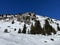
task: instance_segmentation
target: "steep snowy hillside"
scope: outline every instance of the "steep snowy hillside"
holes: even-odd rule
[[[40,16],[30,12],[28,12],[23,14],[9,15],[1,15],[0,18],[0,45],[60,45],[60,42],[59,44],[60,40],[60,21],[55,19],[50,18],[45,16]]]

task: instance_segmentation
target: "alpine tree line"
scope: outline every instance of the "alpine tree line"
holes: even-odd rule
[[[45,23],[43,28],[42,28],[39,20],[35,20],[35,24],[34,26],[32,22],[31,26],[31,30],[29,31],[28,29],[28,34],[38,34],[47,35],[51,35],[53,34],[51,33],[56,34],[56,30],[49,24],[48,20],[45,20]],[[24,33],[25,35],[26,31],[27,28],[25,23],[23,28],[22,32],[20,28],[18,31],[18,33]],[[58,23],[57,26],[58,31],[60,31],[60,28]],[[4,32],[8,32],[7,28],[6,30],[5,28]],[[12,24],[15,24],[13,22],[15,21],[13,21]],[[16,31],[16,28],[13,30]]]
[[[38,34],[47,35],[51,35],[52,33],[55,34],[56,34],[56,33],[55,29],[51,26],[47,20],[45,20],[45,24],[43,28],[41,26],[40,21],[37,21],[36,19],[35,25],[34,27],[32,23],[31,28],[31,29],[30,33],[33,34]]]

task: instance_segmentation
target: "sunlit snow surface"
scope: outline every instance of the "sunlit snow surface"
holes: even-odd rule
[[[57,34],[48,36],[40,35],[42,34],[38,35],[26,34],[21,34],[23,33],[19,34],[17,33],[18,31],[19,27],[22,31],[24,24],[24,22],[22,22],[22,23],[15,20],[15,23],[13,24],[11,24],[12,20],[8,21],[2,20],[0,20],[0,45],[60,45],[60,32],[58,30]],[[36,20],[39,20],[41,24],[41,27],[45,26],[44,25],[44,21],[47,17],[38,16],[37,14],[38,19]],[[49,24],[52,25],[52,28],[53,26],[56,31],[57,29],[57,28],[56,24]],[[9,33],[4,33],[4,29],[8,29]],[[28,30],[29,29],[30,31],[30,26],[32,25],[27,25],[26,23],[27,29]],[[17,30],[17,31],[14,31],[14,28],[18,29]],[[51,38],[55,40],[53,42],[51,39]],[[57,23],[60,23],[60,21],[57,21]],[[34,21],[30,21],[33,22],[34,24]],[[9,26],[10,26],[10,27],[9,28]]]
[[[15,34],[11,33],[0,33],[0,44],[3,45],[60,45],[60,35],[55,34],[57,35],[46,36],[40,35],[36,35],[24,34],[19,34],[13,33]],[[55,41],[50,40],[52,37],[54,40]],[[46,41],[48,42],[45,42]]]

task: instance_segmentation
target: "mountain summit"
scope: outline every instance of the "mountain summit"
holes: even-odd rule
[[[6,28],[9,28],[9,29],[7,29],[8,32],[11,32],[12,30],[14,30],[14,27],[16,31],[19,31],[20,28],[20,33],[25,33],[25,34],[28,33],[28,34],[42,34],[42,35],[52,35],[52,34],[56,34],[57,31],[60,31],[60,26],[59,26],[60,24],[59,23],[60,23],[60,21],[59,20],[53,19],[48,17],[40,16],[35,14],[35,13],[32,13],[32,12],[23,13],[23,14],[16,14],[16,15],[7,15],[7,14],[6,15],[2,15],[0,16],[0,22],[4,22],[2,23],[3,27],[1,26],[1,28],[3,28],[4,31]],[[13,29],[12,26],[13,26]],[[7,24],[9,24],[7,25]],[[13,25],[14,25],[14,26]],[[11,28],[12,28],[12,29]],[[17,33],[18,33],[18,32]]]
[[[16,14],[16,15],[11,15],[11,14],[4,14],[4,15],[0,15],[0,43],[1,45],[7,45],[8,44],[8,45],[24,45],[24,44],[27,45],[28,44],[28,45],[35,45],[36,44],[36,45],[40,45],[41,44],[41,45],[44,45],[46,43],[47,45],[49,45],[50,43],[49,42],[51,42],[51,45],[53,44],[59,44],[59,42],[60,40],[54,40],[54,39],[57,39],[57,38],[60,39],[60,21],[58,20],[47,17],[46,16],[41,16],[31,12],[23,13],[23,14]],[[54,42],[52,43],[52,41],[58,41],[57,43]],[[52,38],[52,37],[55,37],[55,38]],[[3,44],[4,41],[4,44]],[[39,41],[37,42],[37,41]],[[52,36],[52,37],[51,36]],[[2,42],[1,41],[2,41]],[[48,42],[48,43],[47,42]]]

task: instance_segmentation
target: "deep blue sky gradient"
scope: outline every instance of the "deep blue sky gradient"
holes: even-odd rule
[[[9,13],[13,14],[27,12],[31,12],[29,11],[34,12],[35,12],[35,13],[40,15],[47,16],[58,19],[60,20],[60,0],[0,0],[0,14],[4,14]]]

